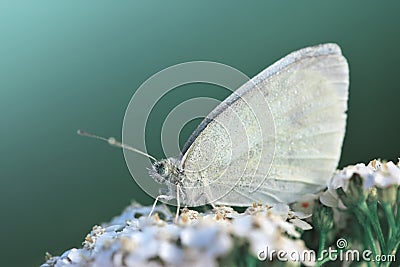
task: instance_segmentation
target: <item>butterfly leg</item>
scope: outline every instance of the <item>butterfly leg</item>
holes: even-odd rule
[[[214,210],[218,207],[212,202],[208,203],[211,205]]]
[[[170,200],[174,198],[174,196],[163,194],[161,194],[157,196],[155,200],[151,210],[148,216],[149,217],[151,217],[152,213],[153,213],[157,203],[159,200],[160,199]]]
[[[177,208],[175,218],[175,222],[177,222],[179,217],[180,207],[180,199],[179,195],[181,192],[183,196],[183,192],[180,185],[179,184],[175,185],[177,186],[176,195],[177,193],[176,197],[177,201]]]
[[[206,200],[206,204],[212,205],[211,206],[214,210],[218,207],[213,203],[215,201],[211,201],[211,198],[209,193],[205,192],[201,193],[204,195]]]

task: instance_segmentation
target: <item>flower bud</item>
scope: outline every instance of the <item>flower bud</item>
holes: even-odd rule
[[[316,229],[321,232],[327,232],[334,228],[333,212],[332,208],[323,205],[319,202],[318,201],[315,205],[313,214],[312,218],[313,224]]]
[[[337,191],[339,197],[346,207],[350,207],[357,206],[366,200],[369,194],[370,190],[365,189],[363,186],[363,181],[362,177],[355,173],[356,174],[353,174],[349,181],[348,187],[346,191],[347,192],[343,191],[343,188],[338,188]]]
[[[391,186],[384,188],[377,188],[377,190],[378,200],[382,203],[393,205],[396,203],[397,198],[398,186],[396,185],[391,185]]]

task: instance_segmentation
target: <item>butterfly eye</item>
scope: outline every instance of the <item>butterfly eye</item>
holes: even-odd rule
[[[157,173],[160,175],[166,175],[168,170],[166,164],[162,163],[158,163],[154,165],[155,168]]]

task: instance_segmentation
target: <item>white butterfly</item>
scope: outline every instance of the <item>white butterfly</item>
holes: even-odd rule
[[[302,49],[292,53],[270,66],[238,89],[216,107],[200,124],[186,143],[179,157],[158,161],[143,152],[138,151],[155,160],[149,174],[158,182],[168,184],[168,192],[158,197],[167,199],[176,198],[179,206],[181,201],[186,206],[198,206],[208,203],[212,203],[237,206],[248,206],[255,202],[272,204],[277,203],[290,203],[309,193],[313,193],[325,187],[327,181],[336,169],[340,156],[345,130],[349,80],[348,64],[342,54],[339,46],[335,44],[324,44]],[[135,149],[112,140],[111,144],[139,152]]]

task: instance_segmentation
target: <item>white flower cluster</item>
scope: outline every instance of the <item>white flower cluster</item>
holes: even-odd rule
[[[387,162],[381,162],[377,160],[373,160],[367,165],[360,163],[356,165],[351,165],[337,172],[328,182],[328,190],[324,192],[320,198],[321,203],[330,207],[338,207],[345,208],[341,202],[336,191],[338,188],[342,188],[344,192],[348,191],[351,178],[355,175],[359,176],[362,180],[362,189],[366,191],[376,188],[384,189],[393,185],[397,186],[400,185],[400,159],[397,165],[391,161]]]
[[[151,208],[138,206],[133,204],[125,209],[121,215],[114,218],[110,223],[94,227],[83,243],[83,248],[78,249],[74,248],[67,251],[60,256],[54,257],[49,256],[47,261],[41,267],[82,266],[205,266],[217,266],[220,260],[230,255],[237,245],[248,244],[248,253],[256,257],[267,247],[269,252],[281,250],[303,252],[306,248],[303,241],[299,239],[300,235],[296,228],[310,229],[309,225],[285,205],[278,205],[273,208],[261,205],[254,205],[243,213],[239,213],[228,207],[219,207],[210,212],[200,213],[184,208],[177,222],[172,221],[172,216],[167,209],[162,206],[157,206],[155,215],[150,218],[146,216]]]

